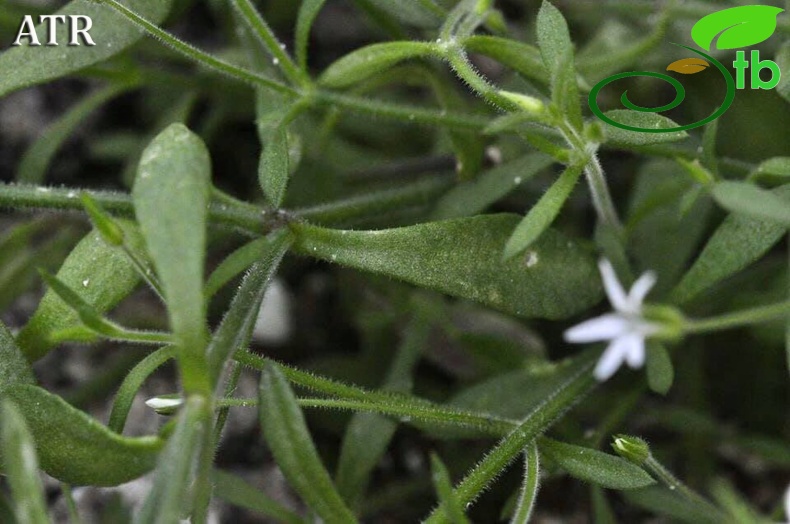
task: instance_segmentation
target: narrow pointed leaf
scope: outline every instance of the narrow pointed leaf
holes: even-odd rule
[[[437,493],[439,502],[442,509],[448,516],[449,522],[453,524],[469,524],[469,520],[465,515],[462,506],[457,499],[456,495],[453,490],[453,485],[448,470],[437,455],[432,454],[431,459],[431,466],[434,485]]]
[[[4,473],[7,477],[12,492],[15,517],[21,522],[27,524],[46,524],[50,522],[47,512],[44,489],[38,469],[38,462],[33,439],[23,417],[15,403],[4,399],[0,403],[0,418],[3,422],[0,426],[0,448],[2,452]]]
[[[482,54],[494,59],[525,77],[546,84],[550,83],[550,75],[544,62],[539,49],[530,45],[510,39],[487,35],[473,35],[463,40],[464,47],[470,52]]]
[[[56,153],[77,128],[89,115],[109,100],[128,90],[130,86],[126,85],[111,85],[93,93],[81,101],[50,125],[31,146],[25,152],[20,162],[16,178],[19,183],[40,184],[44,182],[47,170]]]
[[[541,153],[532,153],[484,172],[473,180],[458,184],[439,199],[432,217],[437,220],[463,217],[475,215],[483,212],[492,204],[504,197],[547,167],[553,162],[551,158]]]
[[[655,133],[633,131],[612,126],[605,125],[606,143],[616,146],[645,146],[682,140],[688,137],[687,131]],[[667,129],[679,127],[677,123],[668,118],[658,114],[641,112],[624,109],[608,111],[605,113],[607,117],[621,124],[646,129]]]
[[[316,450],[309,433],[301,410],[287,381],[276,367],[269,365],[262,372],[259,394],[261,424],[266,441],[270,448],[278,465],[290,484],[314,512],[329,524],[347,524],[356,520],[337,492]]]
[[[728,211],[758,219],[761,219],[790,227],[790,198],[784,198],[750,183],[733,181],[724,181],[715,185],[712,191],[713,196],[717,203]]]
[[[99,313],[108,311],[134,290],[140,282],[140,278],[132,262],[124,252],[106,243],[98,232],[94,231],[86,236],[72,251],[57,273],[57,279],[72,289],[79,290],[79,296]],[[29,361],[34,361],[43,356],[58,343],[50,335],[62,330],[82,325],[76,312],[51,289],[44,296],[33,316],[17,336],[17,342]],[[119,220],[118,224],[122,227],[125,237],[132,246],[142,246],[142,239],[136,227],[128,221]]]
[[[301,223],[291,225],[297,236],[295,248],[298,252],[352,267],[397,278],[420,286],[476,301],[522,317],[563,318],[584,310],[599,300],[601,290],[593,257],[569,238],[553,230],[547,230],[530,251],[529,258],[514,258],[504,263],[501,256],[506,240],[519,221],[518,216],[502,214],[480,216],[377,231],[345,231],[326,229]]]
[[[272,206],[276,208],[281,206],[285,193],[290,173],[288,134],[285,123],[281,123],[269,136],[261,155],[258,175],[261,188]]]
[[[180,124],[173,124],[158,135],[143,153],[132,193],[135,210],[150,255],[163,286],[171,327],[181,351],[183,377],[188,388],[205,387],[205,364],[203,354],[206,342],[205,305],[203,290],[204,257],[206,242],[206,224],[211,178],[211,168],[208,152],[201,139]]]
[[[246,270],[255,262],[265,256],[268,250],[270,243],[270,239],[266,237],[260,237],[244,245],[226,257],[209,276],[206,282],[205,289],[205,295],[207,299],[213,296],[224,286],[233,279]]]
[[[528,524],[531,518],[536,500],[539,487],[540,473],[540,459],[537,444],[531,443],[524,452],[525,461],[524,466],[524,476],[516,510],[511,520],[511,524]]]
[[[444,11],[437,5],[436,0],[402,0],[398,2],[392,2],[392,0],[365,0],[369,3],[389,16],[406,24],[421,28],[437,28],[443,19]]]
[[[233,505],[250,510],[259,514],[276,519],[276,522],[281,522],[287,524],[304,524],[304,520],[298,515],[257,489],[250,485],[238,476],[215,469],[212,475],[215,487],[215,496],[220,499]]]
[[[93,418],[71,406],[62,399],[38,387],[30,385],[15,385],[4,389],[3,395],[12,400],[24,415],[28,427],[35,441],[36,449],[42,469],[60,481],[72,484],[86,484],[98,486],[115,486],[132,480],[150,471],[156,464],[163,441],[157,437],[126,438],[112,432]]]
[[[319,83],[329,88],[342,88],[357,84],[371,76],[384,71],[404,60],[429,56],[435,53],[435,47],[433,43],[425,42],[399,41],[373,44],[354,51],[344,56],[329,66],[323,73],[319,79]]]
[[[561,12],[549,2],[544,0],[538,13],[537,24],[538,42],[545,67],[549,72],[551,80],[552,100],[558,107],[564,116],[572,125],[578,129],[582,127],[581,102],[577,84],[574,60],[574,51],[567,23]]]
[[[611,489],[632,489],[641,488],[655,483],[654,479],[643,470],[625,459],[590,448],[567,444],[542,437],[540,441],[540,449],[548,457],[559,465],[571,475],[579,479]]]
[[[732,214],[726,218],[709,240],[700,255],[680,282],[670,294],[670,298],[673,302],[681,304],[689,301],[722,280],[742,270],[759,259],[777,243],[787,231],[786,226],[772,221],[761,220],[737,214]],[[786,199],[790,198],[790,184],[772,190],[773,195]]]
[[[297,62],[302,70],[307,70],[307,51],[309,42],[310,32],[314,22],[326,0],[302,0],[298,13],[295,31],[295,54]]]
[[[579,178],[584,169],[584,164],[578,164],[567,168],[550,188],[530,210],[516,228],[507,242],[504,251],[504,258],[509,259],[521,253],[539,239],[543,232],[547,230],[556,218],[565,202],[569,197]]]
[[[54,14],[69,16],[76,15],[90,17],[93,23],[89,33],[96,45],[92,46],[85,45],[73,46],[67,45],[69,41],[69,28],[67,24],[58,24],[56,33],[59,46],[28,46],[29,40],[23,40],[21,46],[11,48],[0,55],[0,71],[13,73],[0,76],[0,97],[15,90],[59,78],[100,62],[121,52],[142,38],[144,32],[112,9],[89,0],[74,0]],[[155,24],[161,23],[170,10],[173,0],[125,0],[124,4]],[[37,24],[36,31],[42,44],[45,43],[48,33],[45,24]]]
[[[194,396],[187,399],[180,413],[174,432],[170,437],[157,465],[153,487],[144,502],[139,514],[134,519],[135,524],[168,524],[179,521],[189,508],[189,491],[193,480],[202,440],[209,414],[206,403],[201,397]]]
[[[270,235],[264,256],[251,267],[241,284],[225,316],[213,336],[208,346],[207,356],[214,382],[219,376],[226,360],[237,350],[249,344],[261,304],[270,281],[292,241],[289,231],[279,231]]]
[[[715,41],[716,49],[733,49],[752,46],[758,44],[771,37],[777,28],[777,15],[785,10],[771,6],[751,5],[731,8],[718,11],[704,17],[693,26],[691,34],[693,40],[701,47],[710,52]]]

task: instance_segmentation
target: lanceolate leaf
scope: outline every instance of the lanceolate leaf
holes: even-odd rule
[[[550,188],[530,210],[516,228],[505,246],[504,255],[505,259],[511,258],[521,253],[534,243],[553,222],[558,215],[563,205],[570,195],[584,169],[584,164],[577,164],[567,168]]]
[[[329,66],[320,77],[319,81],[322,85],[333,88],[339,88],[354,85],[375,74],[383,71],[406,59],[428,56],[435,53],[434,43],[424,42],[401,41],[374,44],[364,47],[346,55]]]
[[[311,28],[326,0],[302,0],[298,15],[295,33],[295,54],[298,65],[305,71],[307,68],[307,52]]]
[[[96,45],[69,46],[69,27],[65,24],[57,24],[57,36],[58,46],[28,46],[29,40],[23,40],[21,46],[11,48],[0,55],[0,96],[21,88],[41,83],[67,75],[116,55],[140,39],[144,32],[112,9],[90,0],[75,0],[54,14],[67,16],[78,15],[89,17],[93,22],[89,33]],[[124,0],[124,4],[155,24],[161,23],[170,10],[172,0]],[[49,35],[44,24],[38,24],[35,29],[43,45]]]
[[[266,441],[272,452],[277,463],[290,484],[309,506],[315,512],[328,524],[344,524],[356,522],[354,516],[342,501],[318,455],[309,433],[301,410],[287,381],[276,367],[269,365],[262,372],[259,394],[260,404],[260,419]]]
[[[601,291],[593,256],[570,239],[555,231],[549,229],[525,255],[503,262],[501,256],[506,240],[519,221],[518,216],[502,214],[427,223],[413,226],[377,231],[343,231],[322,228],[302,223],[291,224],[297,236],[295,249],[301,253],[363,270],[395,277],[420,286],[476,301],[522,317],[563,318],[584,310],[598,301]]]
[[[3,390],[3,395],[12,400],[23,414],[34,440],[42,469],[57,479],[70,484],[87,484],[101,486],[112,486],[127,482],[153,469],[163,442],[157,437],[126,438],[112,432],[93,418],[71,406],[59,397],[33,385],[14,385]]]
[[[790,198],[784,198],[750,183],[733,181],[725,181],[717,183],[713,190],[713,197],[719,205],[731,212],[785,225],[790,228]]]
[[[710,239],[697,259],[678,285],[671,293],[670,298],[673,302],[682,304],[691,300],[718,282],[740,271],[763,256],[780,240],[787,230],[786,226],[774,222],[757,219],[736,214],[733,214],[726,218]],[[786,199],[790,198],[790,185],[786,185],[771,191],[774,195]]]
[[[180,347],[183,378],[187,389],[202,387],[207,389],[204,356],[207,333],[205,322],[205,303],[203,295],[204,256],[206,247],[206,226],[211,178],[211,170],[208,152],[201,139],[180,124],[173,124],[157,136],[143,153],[133,189],[133,203],[149,252],[163,287],[172,329]]]
[[[712,49],[715,39],[716,49],[734,49],[756,45],[771,37],[777,26],[777,16],[783,9],[771,6],[750,5],[731,8],[715,12],[700,19],[694,26],[691,33],[692,38],[699,46],[708,51]]]
[[[139,276],[132,262],[123,251],[106,243],[98,232],[93,231],[78,244],[64,262],[57,274],[57,278],[72,289],[78,290],[82,299],[91,304],[98,313],[106,312],[131,293],[139,283]],[[50,289],[45,295],[32,318],[17,336],[17,342],[29,361],[34,361],[43,356],[59,342],[50,336],[59,331],[81,325],[77,313]],[[139,230],[130,222],[119,220],[118,223],[124,231],[125,238],[131,246],[142,246]]]
[[[688,134],[684,131],[657,133],[638,132],[615,127],[611,125],[605,126],[607,143],[615,145],[636,146],[644,146],[661,143],[677,141],[687,138]],[[658,114],[641,112],[630,110],[612,110],[605,113],[607,117],[621,124],[646,129],[667,129],[679,127],[677,123],[668,118]]]
[[[632,489],[644,487],[655,483],[654,479],[647,473],[637,466],[622,458],[593,449],[559,442],[546,438],[539,440],[540,449],[543,453],[573,476],[582,480],[613,489]]]
[[[446,467],[438,456],[434,454],[431,457],[431,466],[435,487],[441,507],[449,517],[449,521],[453,524],[467,524],[470,522],[466,517],[464,513],[463,507],[459,502],[452,488],[452,482],[448,471]]]
[[[0,448],[3,459],[3,469],[12,490],[15,516],[19,522],[27,524],[45,524],[50,522],[47,513],[43,487],[38,469],[38,464],[32,437],[23,417],[15,403],[3,399],[0,403],[0,418],[3,422],[0,426]]]

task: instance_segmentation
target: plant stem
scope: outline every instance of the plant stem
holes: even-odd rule
[[[643,462],[642,466],[653,474],[657,479],[668,487],[671,491],[675,491],[685,498],[703,508],[706,512],[711,514],[711,522],[725,522],[726,520],[719,509],[702,496],[691,489],[678,479],[651,455]]]
[[[0,183],[0,208],[74,210],[83,211],[82,203],[79,198],[80,190],[17,184]],[[281,224],[281,218],[262,210],[255,212],[245,207],[232,205],[228,202],[212,203],[209,208],[209,217],[212,222],[237,227],[257,235],[262,234]],[[90,190],[86,192],[106,209],[122,216],[134,218],[133,204],[130,195],[119,192]]]
[[[291,87],[257,73],[237,66],[219,59],[208,53],[204,52],[168,33],[116,0],[101,0],[131,21],[141,27],[147,32],[191,60],[223,74],[233,77],[244,82],[268,88],[282,93],[294,95],[298,92]]]
[[[311,81],[309,77],[305,72],[298,68],[289,55],[285,52],[284,48],[266,22],[260,15],[250,0],[234,0],[233,5],[241,14],[255,34],[272,55],[274,59],[274,64],[278,66],[287,79],[292,83],[306,88],[311,85]]]
[[[790,319],[790,301],[787,301],[723,315],[707,319],[697,320],[687,320],[683,328],[685,333],[703,333],[723,330],[748,325],[756,324],[784,318]]]

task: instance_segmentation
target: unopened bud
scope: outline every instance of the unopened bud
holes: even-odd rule
[[[539,115],[544,113],[546,109],[545,105],[540,99],[530,96],[509,91],[503,90],[499,91],[499,95],[516,105],[525,112],[536,115]]]
[[[617,454],[622,457],[637,465],[641,465],[649,458],[651,454],[649,446],[646,441],[638,437],[626,435],[616,435],[612,443],[612,447]]]
[[[178,395],[161,395],[150,399],[145,402],[146,405],[151,408],[157,413],[161,415],[173,415],[183,403],[183,399]]]

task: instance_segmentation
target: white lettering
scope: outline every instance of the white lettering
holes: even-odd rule
[[[66,19],[65,15],[42,15],[39,17],[42,24],[46,22],[47,26],[48,35],[47,46],[58,46],[57,37],[57,31],[56,24],[59,22],[64,23]]]
[[[79,35],[81,35],[85,44],[89,46],[94,46],[96,45],[89,33],[92,26],[92,20],[90,17],[83,15],[70,15],[70,38],[68,46],[79,46],[80,44],[78,40]],[[80,20],[85,21],[85,27],[79,30]]]
[[[38,38],[33,20],[31,15],[25,15],[16,39],[12,44],[14,46],[20,46],[22,38],[27,37],[30,41],[30,46],[40,46],[41,44]]]

